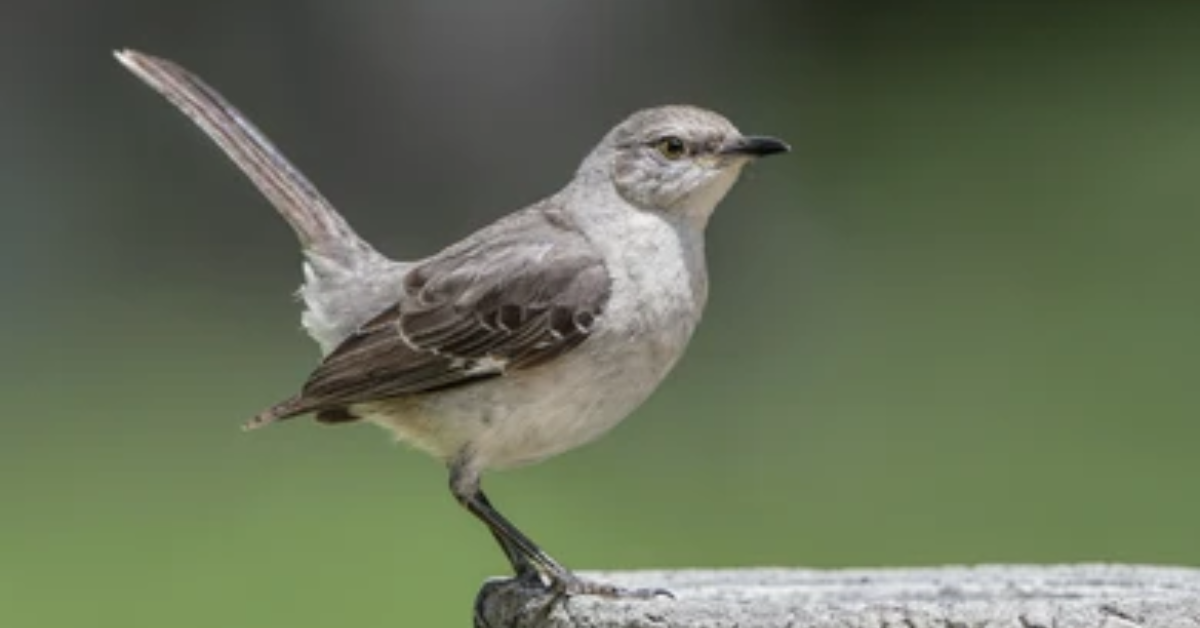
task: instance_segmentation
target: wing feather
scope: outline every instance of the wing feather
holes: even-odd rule
[[[588,241],[558,215],[536,207],[503,220],[417,266],[405,278],[405,291],[399,302],[367,323],[327,356],[309,378],[300,395],[260,415],[255,424],[315,411],[344,422],[349,405],[429,392],[502,376],[509,371],[537,367],[565,354],[588,338],[609,299],[611,281],[601,258]]]

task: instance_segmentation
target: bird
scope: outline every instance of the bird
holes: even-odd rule
[[[303,255],[302,326],[321,349],[322,359],[297,393],[255,415],[245,426],[250,430],[306,414],[325,424],[374,423],[446,464],[452,496],[491,531],[517,577],[560,594],[643,598],[668,593],[660,589],[630,589],[582,578],[557,561],[501,514],[482,490],[482,473],[532,464],[591,442],[630,415],[654,391],[680,359],[699,322],[709,293],[704,236],[710,217],[750,162],[791,149],[782,139],[743,134],[723,115],[692,105],[669,105],[638,110],[611,129],[579,164],[573,178],[556,193],[501,218],[426,258],[404,261],[389,259],[362,238],[322,194],[245,116],[197,76],[172,61],[130,50],[114,52],[119,62],[184,113],[249,177],[296,233]]]

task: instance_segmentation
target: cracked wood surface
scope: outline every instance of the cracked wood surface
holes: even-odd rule
[[[1200,628],[1200,569],[1119,565],[1062,565],[823,570],[783,569],[704,570],[591,573],[584,576],[631,588],[665,587],[674,593],[676,599],[610,600],[586,596],[555,600],[543,591],[513,581],[495,580],[486,583],[476,599],[475,626],[493,628],[934,628]]]

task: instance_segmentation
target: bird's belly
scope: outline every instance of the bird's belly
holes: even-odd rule
[[[398,438],[447,461],[467,451],[480,469],[508,468],[536,462],[582,445],[601,436],[634,411],[651,394],[679,358],[691,332],[691,325],[678,324],[660,326],[654,334],[598,333],[561,358],[538,367],[435,394],[355,406],[355,411],[394,432]]]
[[[512,379],[520,401],[495,418],[473,443],[474,454],[480,464],[486,467],[501,468],[533,463],[577,447],[596,439],[632,413],[653,392],[670,367],[647,360],[640,349],[632,347],[623,352],[614,347],[604,347],[604,360],[591,348],[579,347],[585,351],[556,364],[530,371]],[[511,398],[513,389],[508,389],[502,397]]]

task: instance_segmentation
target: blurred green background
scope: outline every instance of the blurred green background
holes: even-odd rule
[[[506,566],[487,532],[450,499],[442,467],[368,427],[328,429],[301,421],[250,435],[237,430],[244,418],[293,391],[317,359],[288,294],[299,283],[298,254],[290,233],[248,183],[190,124],[110,59],[110,49],[131,46],[184,62],[248,113],[383,252],[415,258],[557,188],[611,124],[643,105],[688,101],[726,112],[743,130],[788,138],[796,152],[753,169],[718,212],[709,232],[713,290],[707,317],[686,359],[652,402],[602,442],[539,466],[486,479],[500,507],[563,561],[579,569],[752,565],[859,566],[994,562],[1118,561],[1200,565],[1198,371],[1200,296],[1200,6],[1193,3],[734,2],[167,2],[54,0],[6,3],[0,11],[0,262],[3,429],[0,438],[0,626],[466,626],[477,585]]]

